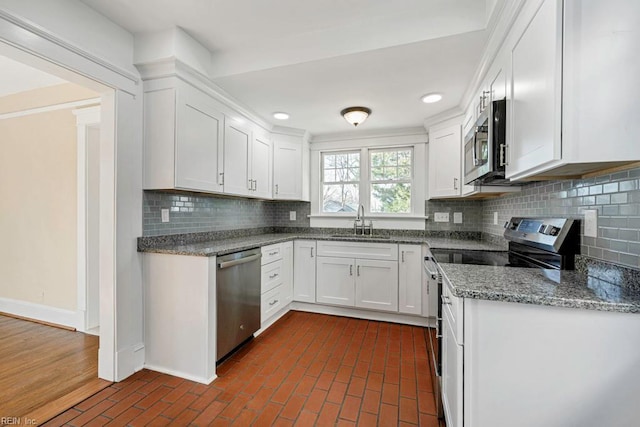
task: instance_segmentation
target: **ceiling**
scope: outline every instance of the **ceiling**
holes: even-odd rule
[[[57,77],[8,58],[4,56],[0,55],[0,97],[22,92],[29,90],[66,83],[66,81]]]
[[[314,135],[354,131],[421,126],[424,119],[458,106],[477,67],[488,36],[487,23],[500,0],[337,0],[308,1],[291,0],[108,0],[81,0],[133,34],[165,30],[178,25],[211,52],[210,79],[270,123],[305,129]],[[355,105],[363,105],[372,109],[372,116],[356,130],[339,116],[340,109]],[[444,101],[429,105],[422,103],[419,97],[430,92],[442,92]],[[285,111],[291,115],[290,120],[283,122],[271,118],[274,111]]]

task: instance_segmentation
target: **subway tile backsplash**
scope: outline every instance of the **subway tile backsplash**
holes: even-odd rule
[[[581,253],[593,258],[638,268],[640,264],[640,167],[625,171],[584,179],[536,182],[524,186],[521,192],[484,200],[433,200],[425,202],[425,211],[429,218],[425,223],[426,235],[454,234],[464,236],[474,236],[482,234],[485,239],[499,244],[504,242],[502,238],[504,222],[513,216],[564,216],[582,219],[585,208],[598,210],[598,237],[581,237]],[[306,202],[272,201],[233,198],[181,192],[144,191],[144,236],[223,231],[241,229],[258,229],[268,227],[286,228],[293,227],[300,229],[309,227],[310,204]],[[432,220],[436,212],[450,212],[450,221],[446,223],[437,223]],[[161,223],[161,208],[170,209],[170,223]],[[453,222],[455,212],[461,212],[463,221],[460,225]],[[296,221],[289,220],[290,210],[296,212]],[[498,215],[498,224],[493,224],[495,211]]]
[[[309,203],[304,202],[266,201],[205,195],[196,193],[155,191],[145,191],[143,199],[143,236],[150,236],[221,231],[240,229],[254,229],[277,226],[284,227],[309,227]],[[170,221],[166,223],[161,222],[161,209],[169,209]],[[296,211],[296,221],[289,221],[289,211]]]
[[[640,168],[590,178],[547,182],[536,182],[523,187],[522,192],[483,201],[482,210],[482,231],[493,236],[502,235],[504,222],[513,216],[562,216],[582,219],[584,210],[593,209],[598,211],[598,237],[594,238],[581,236],[581,253],[597,259],[613,262],[628,266],[640,267]],[[498,225],[493,224],[494,212],[498,212]]]

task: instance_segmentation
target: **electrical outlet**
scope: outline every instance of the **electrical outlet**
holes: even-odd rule
[[[169,221],[169,209],[161,209],[161,222],[164,223],[168,223]]]
[[[449,222],[449,218],[450,216],[449,212],[435,212],[434,217],[434,221],[437,222]]]
[[[296,219],[296,211],[290,211],[289,213],[289,217],[290,221],[295,221]]]
[[[459,224],[463,223],[463,219],[462,212],[454,212],[453,219],[454,224]]]
[[[498,225],[498,212],[494,212],[493,220],[493,224],[496,225]]]
[[[597,237],[598,227],[597,223],[598,223],[598,210],[584,210],[584,237]]]

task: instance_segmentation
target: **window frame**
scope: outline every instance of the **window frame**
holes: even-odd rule
[[[336,150],[336,149],[319,150],[319,176],[318,195],[319,197],[318,214],[322,216],[337,216],[354,217],[354,212],[328,212],[324,211],[324,175],[325,156],[339,154],[360,153],[360,169],[359,173],[360,179],[357,181],[340,181],[335,183],[352,183],[358,185],[359,204],[364,207],[365,217],[412,217],[416,215],[416,175],[415,166],[416,154],[414,145],[409,144],[407,145],[400,145],[368,147],[353,149]],[[410,183],[411,189],[410,211],[405,213],[377,212],[371,212],[371,193],[373,184],[396,183],[404,183]],[[374,181],[371,176],[372,154],[378,152],[395,152],[409,150],[411,154],[411,178],[379,181]],[[365,163],[362,159],[366,159]]]

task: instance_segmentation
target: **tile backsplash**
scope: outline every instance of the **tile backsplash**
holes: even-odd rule
[[[276,226],[287,227],[309,227],[308,215],[310,208],[308,202],[267,201],[204,195],[204,194],[181,192],[145,191],[143,199],[143,235],[148,236],[233,230],[259,228]],[[170,221],[165,223],[161,222],[161,209],[169,209]],[[289,211],[296,211],[296,221],[289,221]]]
[[[634,267],[640,267],[640,168],[585,179],[567,180],[548,182],[536,182],[523,187],[522,192],[483,201],[482,212],[482,232],[494,235],[502,235],[504,222],[513,216],[563,216],[582,219],[584,209],[593,209],[598,211],[598,237],[594,238],[581,236],[581,253],[590,257]],[[498,212],[498,225],[493,224],[494,212]]]
[[[521,192],[484,200],[433,200],[425,202],[425,211],[429,218],[425,223],[425,230],[429,236],[441,233],[457,233],[463,236],[481,232],[485,239],[497,242],[502,241],[503,223],[513,216],[566,216],[582,219],[585,208],[598,210],[598,237],[581,237],[581,253],[594,258],[640,268],[640,167],[625,171],[584,179],[536,182],[524,186]],[[310,204],[306,202],[272,201],[233,198],[181,192],[144,191],[144,236],[220,231],[273,227],[289,227],[304,228],[309,227]],[[450,216],[448,223],[436,223],[433,219],[436,212],[448,212]],[[161,208],[170,209],[170,223],[161,223]],[[462,224],[454,224],[454,212],[462,213]],[[296,220],[290,221],[290,211],[296,211]],[[494,224],[494,215],[497,211],[499,224]]]

